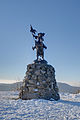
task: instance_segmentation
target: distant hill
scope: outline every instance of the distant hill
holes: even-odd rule
[[[72,93],[76,93],[79,89],[80,91],[80,87],[77,87],[69,85],[65,83],[58,82],[59,92]],[[22,84],[22,82],[15,82],[17,83],[10,84],[6,84],[0,83],[0,91],[6,91],[17,90],[18,87],[19,89]]]
[[[79,89],[80,91],[80,87],[77,87],[69,85],[65,83],[58,82],[58,87],[60,92],[64,92],[67,93],[65,92],[70,93],[76,93]]]
[[[18,87],[19,89],[22,84],[22,82],[15,82],[17,83],[9,84],[0,83],[0,91],[8,91],[17,90]]]

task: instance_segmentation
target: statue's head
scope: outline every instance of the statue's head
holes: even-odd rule
[[[45,34],[46,33],[38,33],[38,37],[43,37]]]

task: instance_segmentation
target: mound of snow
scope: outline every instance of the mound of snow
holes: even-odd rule
[[[0,120],[14,120],[12,119],[17,120],[80,120],[80,94],[71,94],[65,93],[67,94],[62,93],[60,94],[61,98],[61,100],[57,101],[52,101],[40,99],[36,100],[38,99],[26,100],[20,100],[22,99],[15,100],[12,98],[17,98],[18,96],[18,92],[7,92],[3,91],[1,92],[0,93]]]

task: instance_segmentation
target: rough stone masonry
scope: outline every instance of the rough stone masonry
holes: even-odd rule
[[[26,74],[23,81],[23,85],[22,86],[19,94],[19,98],[24,99],[22,100],[37,99],[48,99],[48,100],[52,98],[55,100],[59,100],[60,98],[58,91],[58,89],[55,77],[55,71],[54,67],[50,65],[46,62],[34,62],[34,63],[27,65],[27,69]]]

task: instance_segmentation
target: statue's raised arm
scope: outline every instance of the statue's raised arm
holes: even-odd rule
[[[35,29],[34,30],[31,24],[30,27],[30,33],[31,31],[33,35],[34,34],[37,32]]]

